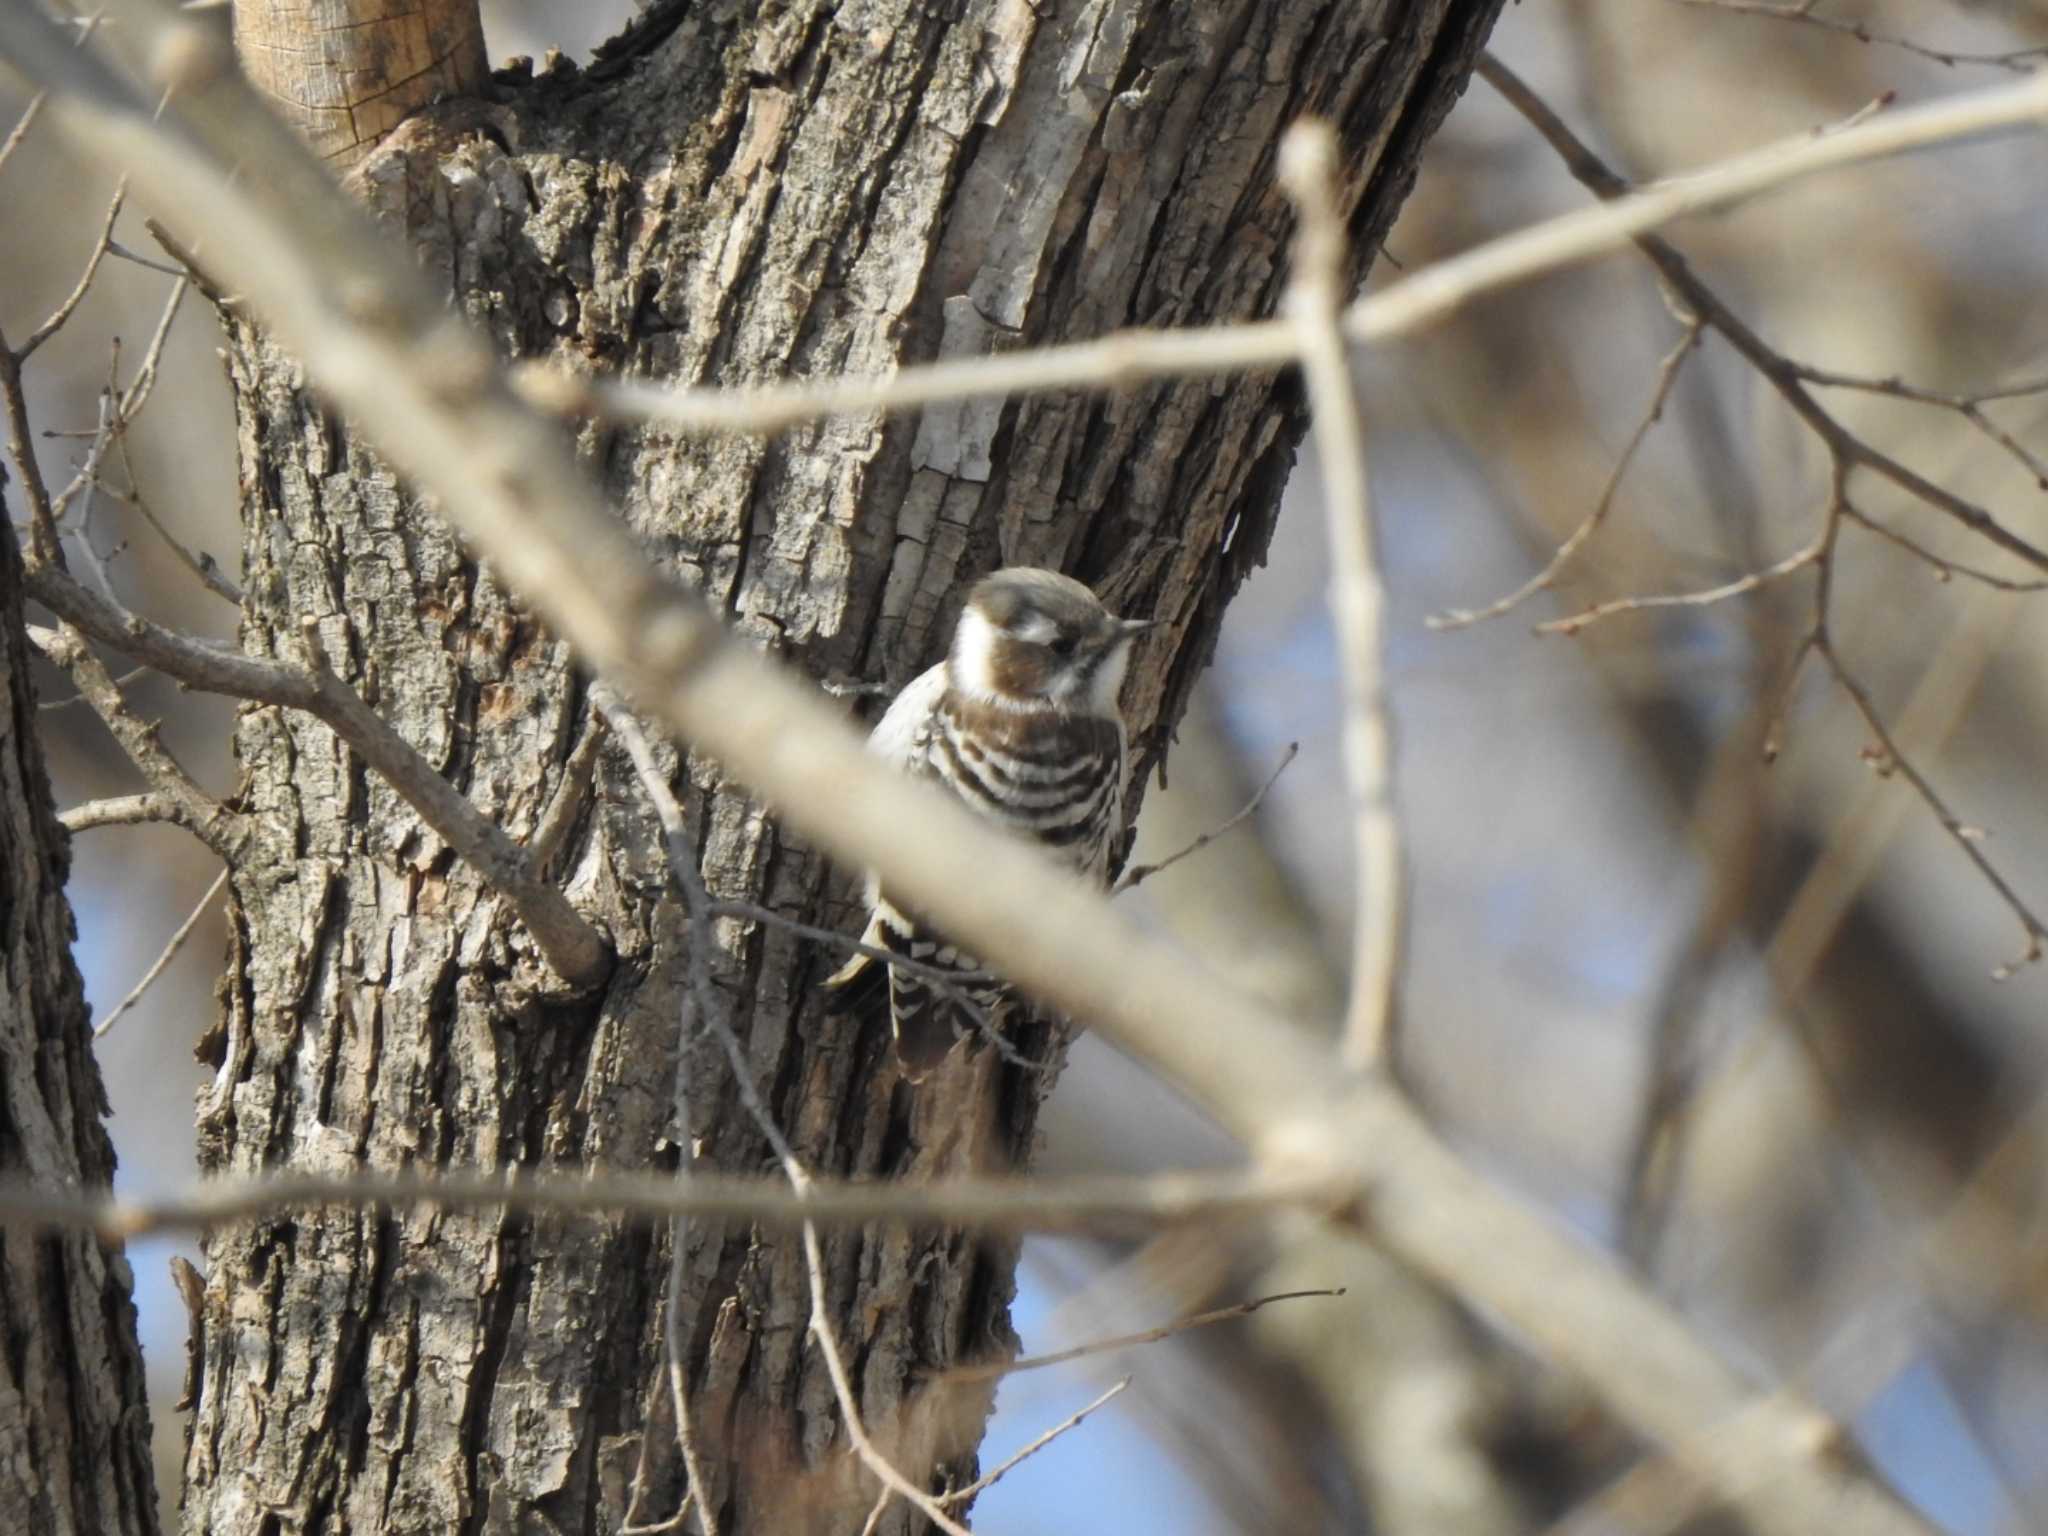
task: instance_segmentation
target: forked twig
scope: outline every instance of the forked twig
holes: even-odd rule
[[[128,181],[123,177],[118,181],[99,232],[82,271],[74,286],[51,314],[31,332],[14,354],[17,365],[26,363],[36,351],[67,323],[85,297],[109,248],[113,228],[124,205]]]
[[[967,1502],[986,1490],[1023,1462],[1081,1423],[1128,1388],[1134,1378],[1127,1375],[1069,1417],[1038,1436],[991,1471],[962,1488],[943,1495],[940,1502],[951,1505]]]
[[[160,976],[189,938],[228,880],[230,871],[223,869],[167,943],[155,961],[131,990],[93,1029],[94,1040],[103,1038],[126,1012],[133,1008]]]
[[[1993,969],[1994,979],[2008,980],[2021,968],[2041,961],[2048,941],[2048,928],[1985,854],[1982,847],[1983,831],[1959,819],[1922,771],[1900,749],[1866,689],[1843,662],[1830,637],[1823,633],[1813,647],[1854,705],[1875,739],[1881,756],[1875,765],[1883,772],[1895,772],[1905,778],[1951,840],[1961,850],[2014,915],[2022,929],[2025,943],[2019,955]]]
[[[1815,0],[1797,0],[1791,4],[1774,3],[1770,0],[1680,0],[1684,5],[1804,24],[1845,36],[1867,45],[1887,46],[1945,66],[1974,65],[2003,69],[2015,73],[2027,73],[2048,54],[2048,46],[2032,46],[1994,52],[1947,49],[1921,43],[1904,36],[1874,29],[1861,21],[1819,14]]]
[[[1825,539],[1814,541],[1774,563],[1715,586],[1683,593],[1630,595],[1604,601],[1573,614],[1541,622],[1534,627],[1538,634],[1575,635],[1593,624],[1621,614],[1668,608],[1695,608],[1715,605],[1747,594],[1819,563],[1827,546]]]
[[[968,1381],[990,1379],[1071,1362],[1078,1359],[1157,1342],[1184,1332],[1245,1317],[1273,1304],[1296,1299],[1341,1297],[1347,1293],[1345,1287],[1330,1289],[1310,1289],[1276,1293],[1192,1315],[1161,1327],[1102,1339],[1047,1354],[950,1368],[939,1374],[944,1381]]]
[[[1226,820],[1198,836],[1180,849],[1156,863],[1132,866],[1125,871],[1112,889],[1113,896],[1135,888],[1143,882],[1202,850],[1255,815],[1280,776],[1298,756],[1300,742],[1289,742],[1279,762],[1246,803]]]
[[[1424,621],[1430,629],[1447,630],[1466,627],[1505,615],[1536,594],[1552,587],[1572,560],[1605,522],[1625,477],[1652,429],[1660,422],[1685,361],[1696,352],[1708,323],[1695,315],[1687,320],[1679,342],[1661,362],[1651,401],[1620,454],[1592,510],[1554,552],[1543,568],[1520,586],[1479,610],[1454,609],[1430,616]]]
[[[1852,521],[1919,555],[1917,543],[1879,528],[1852,506],[1848,493],[1849,478],[1857,468],[1870,471],[2038,568],[2048,568],[2041,551],[2008,531],[1984,510],[1929,481],[1850,432],[1813,397],[1809,386],[1855,387],[1860,380],[1805,368],[1772,349],[1695,275],[1683,257],[1661,237],[1642,232],[1635,243],[1691,311],[1721,334],[1771,385],[1826,446],[1832,463],[1832,494],[1825,524],[1817,540],[1776,565],[1709,592],[1616,600],[1541,628],[1571,632],[1615,611],[1722,600],[1810,565],[1817,571],[1812,629],[1801,640],[1763,741],[1766,760],[1777,754],[1781,725],[1797,678],[1808,656],[1820,656],[1877,738],[1886,765],[1895,766],[2017,919],[2026,939],[2020,958],[1993,971],[2000,978],[2042,957],[2048,929],[1983,853],[1977,832],[1956,818],[1922,772],[1899,753],[1872,700],[1838,655],[1829,628],[1834,550],[1842,525]],[[1477,71],[1517,109],[1558,153],[1576,178],[1604,199],[1624,198],[1630,185],[1603,163],[1525,83],[1492,54],[1483,55]],[[1963,574],[1998,587],[2005,579],[1935,559],[1937,573]],[[2034,392],[2030,384],[2011,387],[2014,394]],[[1997,390],[1974,398],[1998,398]]]

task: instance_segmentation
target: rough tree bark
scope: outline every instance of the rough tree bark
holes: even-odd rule
[[[158,1528],[146,1396],[128,1265],[120,1252],[90,1237],[0,1230],[0,1530],[84,1536],[152,1536]],[[56,1188],[105,1189],[116,1163],[103,1123],[109,1108],[91,1041],[90,1018],[71,948],[76,929],[64,890],[70,863],[68,837],[55,818],[41,747],[23,623],[20,553],[11,527],[0,526],[0,895],[0,1178]]]
[[[1280,130],[1307,111],[1336,121],[1353,165],[1357,248],[1374,251],[1500,0],[976,1],[878,4],[656,8],[587,71],[499,77],[493,104],[455,103],[408,122],[355,171],[356,190],[410,238],[507,354],[657,378],[724,383],[886,368],[895,362],[1271,312],[1283,281],[1288,219],[1270,172]],[[233,876],[232,952],[198,1120],[209,1171],[411,1165],[667,1167],[687,955],[657,833],[622,755],[611,748],[558,874],[615,936],[621,965],[596,997],[562,991],[500,902],[316,723],[251,708],[236,736],[257,844]],[[672,1512],[683,1489],[661,1374],[665,1239],[622,1221],[325,1213],[279,1216],[211,1238],[185,1519],[192,1533],[616,1531],[642,1469],[645,1520]],[[1145,764],[1155,763],[1235,587],[1262,554],[1304,419],[1293,380],[1258,377],[822,423],[768,442],[583,428],[578,445],[650,552],[711,592],[744,631],[811,672],[901,682],[940,651],[965,585],[1000,562],[1057,565],[1098,585],[1121,610],[1166,620],[1135,662],[1126,700]],[[584,677],[359,440],[319,411],[295,366],[231,312],[230,370],[240,415],[249,650],[295,656],[310,615],[335,666],[489,814],[531,836],[592,716]],[[767,1097],[805,1159],[829,1171],[916,1179],[1024,1162],[1050,1079],[974,1051],[916,1090],[899,1081],[881,1034],[823,1018],[815,984],[838,960],[782,932],[725,922],[710,964]],[[810,1302],[797,1245],[741,1228],[699,1225],[686,1238],[688,1373],[712,1503],[726,1532],[858,1527],[875,1489],[849,1456],[828,1378],[803,1329]],[[1014,1245],[938,1231],[875,1230],[828,1243],[830,1296],[871,1431],[914,1477],[969,1478],[991,1391],[936,1384],[934,1370],[1007,1351]],[[712,891],[851,927],[853,885],[697,760],[675,768]],[[714,1045],[695,1035],[685,1049],[698,1157],[751,1170],[766,1156]]]

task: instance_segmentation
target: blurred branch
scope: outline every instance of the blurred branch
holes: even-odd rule
[[[168,1198],[143,1201],[0,1184],[0,1224],[44,1230],[90,1230],[113,1242],[161,1232],[194,1232],[320,1204],[384,1210],[407,1206],[534,1213],[618,1213],[643,1219],[736,1218],[786,1230],[810,1222],[842,1227],[884,1222],[1008,1231],[1126,1231],[1198,1221],[1261,1219],[1288,1207],[1331,1208],[1356,1195],[1356,1186],[1333,1178],[1260,1173],[1172,1173],[1124,1178],[947,1180],[915,1185],[898,1182],[810,1180],[801,1195],[777,1179],[693,1173],[681,1177],[601,1173],[572,1177],[477,1173],[365,1173],[348,1176],[277,1175],[202,1182]]]
[[[1538,628],[1568,634],[1609,613],[1649,607],[1706,603],[1736,596],[1810,565],[1816,572],[1812,625],[1796,651],[1785,685],[1786,700],[1807,656],[1818,655],[1878,739],[1883,768],[1896,768],[2018,921],[2025,940],[2020,956],[1993,971],[2000,979],[2043,956],[2048,928],[1981,850],[1981,832],[1958,819],[1916,764],[1903,757],[1869,694],[1849,669],[1834,642],[1829,624],[1835,549],[1844,523],[1874,527],[1850,502],[1849,481],[1858,468],[1870,470],[2035,565],[2042,565],[2041,553],[2003,528],[1983,509],[1924,479],[1842,426],[1808,391],[1813,371],[1790,361],[1733,314],[1673,247],[1656,235],[1642,234],[1635,243],[1694,315],[1724,336],[1823,441],[1832,462],[1831,495],[1823,526],[1813,542],[1775,565],[1707,592],[1670,597],[1626,597]],[[1477,71],[1516,108],[1557,152],[1575,177],[1602,199],[1626,199],[1630,187],[1575,136],[1554,111],[1494,55],[1483,54]],[[1766,734],[1766,755],[1775,754],[1776,722]],[[1895,536],[1892,541],[1917,554],[1921,547]],[[1940,561],[1936,569],[1946,575],[1954,568]],[[1823,375],[1825,382],[1839,382],[1843,376]],[[1844,129],[1841,138],[1866,130]]]
[[[1246,1317],[1274,1303],[1299,1299],[1340,1297],[1346,1294],[1344,1288],[1293,1291],[1268,1295],[1186,1317],[1160,1327],[1093,1341],[1042,1355],[951,1368],[944,1373],[944,1379],[955,1381],[992,1379],[1157,1342],[1191,1330]]]
[[[1812,396],[1800,367],[1768,344],[1695,275],[1686,259],[1667,241],[1645,230],[1631,232],[1632,239],[1689,311],[1721,335],[1768,382],[1841,464],[1870,471],[2035,568],[2048,570],[2048,554],[2003,526],[1986,510],[1934,484],[1848,430]],[[1611,208],[1625,207],[1643,195],[1603,162],[1534,91],[1492,53],[1483,54],[1475,71],[1499,92],[1555,150],[1571,174]],[[1924,108],[1893,114],[1812,142],[1819,145],[1835,144],[1896,124]],[[2048,89],[2048,71],[2029,82]]]
[[[1341,323],[1348,247],[1337,181],[1337,142],[1327,124],[1302,121],[1283,138],[1277,172],[1296,213],[1298,229],[1286,309],[1295,325],[1315,432],[1331,551],[1331,602],[1342,682],[1343,750],[1354,853],[1356,886],[1350,988],[1342,1046],[1345,1063],[1359,1070],[1390,1066],[1402,928],[1402,848],[1392,789],[1393,750],[1383,682],[1382,634],[1384,601],[1368,481],[1364,426]]]
[[[31,99],[4,141],[0,141],[0,168],[4,168],[7,162],[25,139],[45,103],[46,97],[45,93],[38,91]]]
[[[1634,594],[1604,601],[1576,613],[1541,622],[1534,627],[1536,633],[1572,636],[1593,624],[1616,615],[1665,608],[1704,607],[1736,599],[1800,571],[1816,566],[1831,547],[1831,541],[1826,533],[1777,562],[1713,587],[1678,594]]]
[[[1159,377],[1195,377],[1287,365],[1297,358],[1297,334],[1289,321],[1274,320],[1201,329],[1121,332],[1089,342],[912,367],[872,378],[844,377],[736,389],[676,388],[622,380],[590,381],[536,366],[518,372],[522,395],[538,408],[567,414],[591,412],[624,420],[655,421],[683,431],[769,433],[818,416],[908,409],[936,402],[1065,388],[1116,389]],[[1648,231],[1693,214],[1725,207],[1827,169],[2032,122],[2048,113],[2048,75],[1891,113],[1824,135],[1803,134],[1498,239],[1353,301],[1343,312],[1344,334],[1353,342],[1381,341],[1424,329],[1484,294],[1604,255]],[[2012,551],[2048,570],[2048,555],[2015,540]]]
[[[106,0],[139,53],[160,71],[146,86],[118,77],[98,55],[73,52],[37,17],[0,9],[0,47],[53,89],[52,112],[85,149],[135,172],[137,195],[207,226],[213,261],[394,467],[433,497],[482,558],[601,674],[763,797],[786,823],[847,863],[869,866],[1010,978],[1082,1018],[1185,1090],[1250,1145],[1263,1179],[1365,1190],[1364,1219],[1377,1240],[1576,1371],[1645,1437],[1678,1444],[1740,1413],[1759,1426],[1743,1457],[1716,1463],[1713,1484],[1771,1536],[1924,1531],[1925,1525],[1871,1478],[1820,1453],[1812,1410],[1753,1392],[1675,1315],[1602,1254],[1562,1234],[1458,1160],[1381,1076],[1351,1076],[1289,1023],[934,789],[888,772],[816,693],[723,629],[701,600],[667,578],[597,499],[558,433],[544,429],[506,384],[489,350],[414,263],[337,197],[318,166],[255,101],[214,40],[142,0]],[[2031,119],[2048,103],[2048,82],[2027,81],[1748,157],[1617,205],[1572,215],[1413,277],[1346,311],[1346,334],[1366,340],[1446,314],[1475,294],[1608,248],[1647,227],[1839,163]],[[842,1402],[852,1394],[820,1305],[812,1326]],[[1290,350],[1293,323],[1221,334]],[[721,1036],[745,1100],[752,1086],[736,1042]],[[785,1162],[799,1188],[788,1214],[809,1217],[807,1176]],[[900,1190],[896,1198],[930,1203],[937,1185]],[[807,1263],[818,1271],[815,1230],[806,1229]]]

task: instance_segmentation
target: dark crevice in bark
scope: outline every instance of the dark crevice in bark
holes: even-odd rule
[[[515,1260],[530,1240],[532,1225],[525,1217],[506,1216],[490,1240],[498,1258],[498,1278],[485,1300],[479,1348],[463,1404],[458,1443],[467,1479],[468,1515],[461,1527],[464,1536],[478,1536],[485,1530],[492,1503],[487,1477],[485,1441],[492,1415],[494,1390],[508,1347],[521,1293],[528,1283],[528,1268]]]

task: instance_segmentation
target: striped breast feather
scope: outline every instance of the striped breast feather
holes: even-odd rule
[[[1106,872],[1108,847],[1120,830],[1125,754],[1124,732],[1119,721],[1049,713],[1021,714],[978,707],[949,692],[942,701],[931,731],[928,755],[931,770],[978,813],[1061,852],[1076,869],[1099,877]]]

